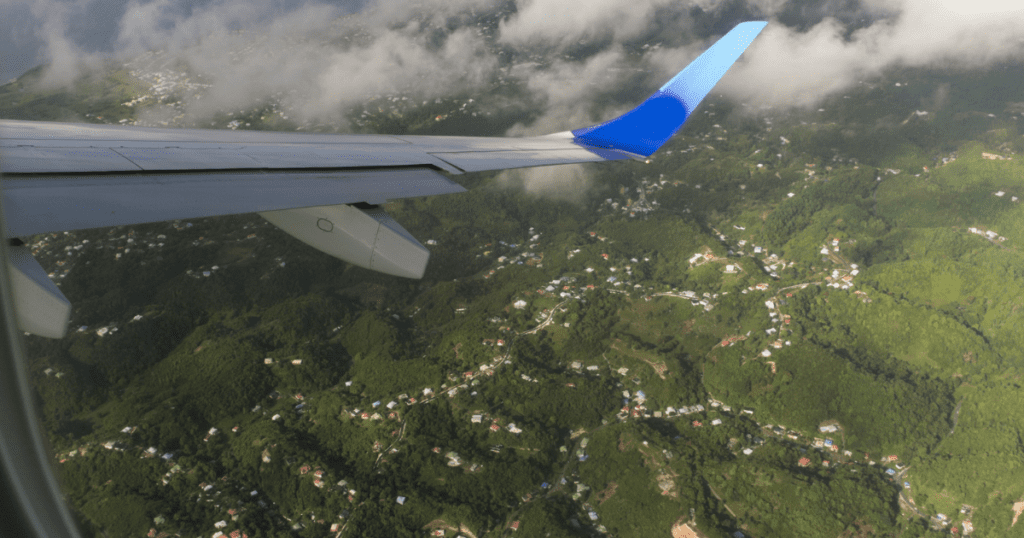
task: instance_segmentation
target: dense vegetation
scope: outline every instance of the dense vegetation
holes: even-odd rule
[[[1024,140],[1005,103],[1021,97],[1011,92],[980,108],[968,96],[980,79],[947,73],[900,73],[913,90],[900,91],[883,79],[822,105],[826,111],[773,119],[773,126],[712,101],[649,164],[617,163],[587,168],[590,190],[571,202],[531,195],[486,173],[459,179],[471,190],[463,195],[403,201],[385,207],[419,239],[436,239],[426,279],[414,282],[377,274],[334,260],[251,215],[37,236],[30,243],[74,305],[73,330],[62,340],[27,339],[40,407],[70,502],[88,536],[140,536],[152,528],[185,536],[242,530],[250,536],[326,536],[336,522],[345,536],[423,536],[429,528],[502,537],[516,521],[526,536],[658,536],[685,522],[709,536],[937,536],[970,517],[977,537],[1018,535],[1011,506],[1024,498],[1024,413],[1019,405],[1024,285],[1021,162]],[[137,82],[116,71],[59,93],[32,92],[34,72],[0,89],[0,116],[31,119],[131,118],[117,102],[133,98]],[[946,108],[917,116],[929,94],[916,89],[950,81],[957,86]],[[365,130],[427,132],[410,114],[404,123],[366,123]],[[678,417],[674,410],[699,404],[706,408]]]

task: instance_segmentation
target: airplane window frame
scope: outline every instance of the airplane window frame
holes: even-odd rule
[[[61,491],[50,461],[51,450],[41,430],[41,425],[29,381],[23,342],[13,312],[12,286],[9,274],[6,227],[0,217],[0,231],[5,239],[0,246],[0,345],[0,446],[0,485],[3,489],[0,499],[0,537],[40,537],[77,538],[81,536]],[[3,187],[2,173],[0,175],[0,193]]]

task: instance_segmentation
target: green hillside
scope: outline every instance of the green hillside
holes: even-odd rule
[[[1012,506],[1024,498],[1020,349],[1024,349],[1024,221],[1019,116],[1006,107],[1022,97],[1008,89],[976,103],[969,90],[991,75],[905,72],[907,92],[883,78],[823,103],[821,112],[795,112],[766,122],[725,101],[709,101],[651,161],[585,166],[590,189],[574,202],[529,194],[492,173],[459,177],[469,193],[391,203],[384,207],[433,251],[425,279],[413,282],[358,269],[310,248],[251,214],[31,237],[32,250],[74,305],[72,330],[62,341],[27,337],[41,412],[69,500],[87,536],[142,536],[151,530],[192,537],[239,530],[250,536],[419,536],[442,529],[450,536],[664,536],[685,523],[705,536],[940,536],[970,520],[978,537],[1019,536]],[[60,92],[36,91],[33,72],[0,89],[0,118],[134,121],[150,105],[122,106],[148,92],[144,80],[113,69]],[[393,117],[363,117],[360,130],[437,133],[441,103],[429,103]],[[946,108],[921,115],[931,93],[916,88],[942,83],[958,87]],[[248,128],[296,129],[294,125],[258,110]],[[501,133],[509,118],[494,118],[466,129]]]

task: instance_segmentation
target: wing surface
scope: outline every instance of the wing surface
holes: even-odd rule
[[[392,274],[421,278],[429,252],[376,206],[392,200],[465,191],[445,174],[648,157],[681,128],[687,117],[766,24],[761,22],[739,24],[641,105],[620,117],[591,127],[544,136],[515,138],[303,134],[274,132],[141,128],[101,125],[0,120],[0,170],[3,174],[2,203],[6,237],[25,237],[39,233],[256,212],[294,236],[323,251],[356,264]],[[39,272],[26,269],[26,283]],[[52,296],[56,288],[40,291]],[[46,324],[35,319],[33,327]]]

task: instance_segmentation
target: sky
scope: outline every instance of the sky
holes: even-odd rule
[[[650,91],[672,76],[735,24],[747,20],[768,20],[767,28],[715,90],[758,106],[806,107],[894,66],[936,66],[975,69],[1024,54],[1024,10],[1004,0],[591,0],[585,9],[565,0],[201,0],[186,2],[159,0],[0,0],[0,80],[6,81],[41,63],[49,63],[43,83],[57,87],[100,65],[104,58],[128,59],[156,49],[209,76],[212,86],[193,112],[200,115],[253,103],[272,94],[300,94],[291,104],[297,116],[308,119],[340,117],[339,110],[372,96],[404,91],[426,99],[461,92],[487,92],[497,76],[522,83],[543,110],[535,118],[512,127],[508,134],[542,134],[590,124],[597,102],[615,102],[603,115],[623,111],[644,96],[629,93],[634,86]],[[484,31],[476,24],[490,13],[493,31]]]

